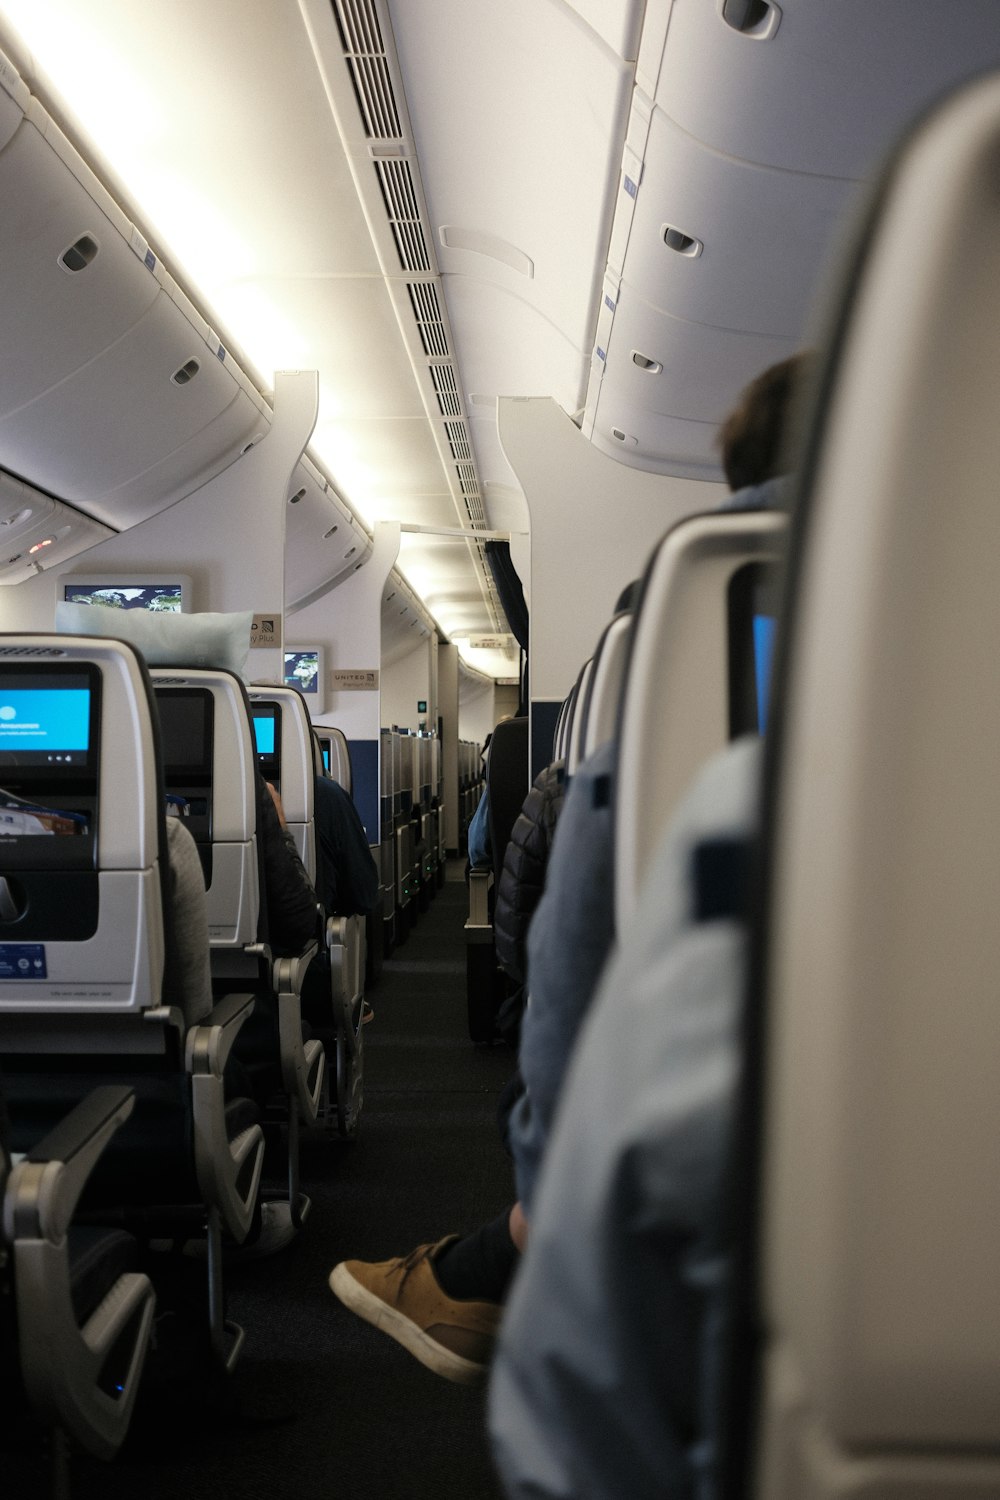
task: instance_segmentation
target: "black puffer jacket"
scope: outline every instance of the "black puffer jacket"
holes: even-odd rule
[[[497,958],[502,968],[519,986],[525,983],[527,930],[543,890],[551,842],[564,794],[564,764],[560,761],[552,764],[539,774],[529,791],[514,825],[506,851],[495,903],[494,933]]]

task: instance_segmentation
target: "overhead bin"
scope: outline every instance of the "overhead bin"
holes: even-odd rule
[[[842,0],[832,4],[808,0],[787,0],[745,7],[722,0],[673,0],[663,58],[648,53],[657,32],[647,17],[648,44],[640,49],[639,79],[656,78],[655,101],[682,128],[704,144],[746,161],[767,163],[794,171],[859,178],[869,176],[905,121],[929,100],[989,62],[988,39],[998,34],[995,0]],[[746,10],[746,30],[737,27],[741,10]]]
[[[371,550],[371,540],[354,525],[349,512],[310,460],[303,458],[293,475],[286,518],[285,547],[287,604],[294,607],[321,591],[323,587],[351,574],[367,560]]]
[[[260,420],[256,407],[224,365],[199,338],[171,298],[145,273],[157,292],[154,301],[144,315],[109,348],[0,422],[0,458],[5,466],[119,528],[138,523],[207,478],[222,457],[237,458],[241,436],[248,442]]]
[[[775,336],[800,337],[830,248],[838,241],[859,186],[853,181],[775,169],[730,157],[704,145],[677,127],[661,109],[652,111],[641,189],[636,199],[628,247],[627,275],[658,308],[692,321]]]
[[[624,403],[610,396],[590,436],[593,446],[609,456],[634,468],[651,472],[666,472],[679,477],[714,481],[723,477],[715,443],[719,425],[714,422],[700,422],[665,417],[656,411],[626,410]]]
[[[597,402],[597,420],[600,425],[619,420],[618,413],[642,410],[697,422],[719,423],[744,385],[768,365],[796,351],[800,339],[717,327],[680,318],[653,307],[627,279],[621,286]]]
[[[212,333],[38,102],[32,99],[0,156],[0,398],[0,466],[120,530],[135,525],[187,493],[237,457],[248,442],[268,425],[266,412]],[[6,118],[9,93],[0,92]]]
[[[39,120],[25,118],[0,155],[0,310],[0,420],[27,405],[113,345],[139,321],[158,297],[158,284],[113,223],[39,129]],[[0,461],[7,461],[4,448],[0,448]]]

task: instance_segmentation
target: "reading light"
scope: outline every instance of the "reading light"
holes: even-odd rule
[[[56,540],[55,536],[50,536],[37,542],[29,548],[29,554],[33,555],[45,548],[53,544]]]

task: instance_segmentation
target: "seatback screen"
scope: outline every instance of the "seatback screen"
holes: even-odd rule
[[[211,778],[213,759],[213,703],[211,691],[204,688],[157,688],[156,693],[161,728],[161,751],[167,785],[195,777]]]
[[[280,784],[280,705],[273,703],[263,703],[253,702],[252,709],[255,741],[258,760],[263,777],[277,786]]]
[[[738,569],[730,581],[728,592],[729,685],[730,733],[732,737],[747,733],[764,733],[767,727],[775,640],[777,628],[778,569],[773,564],[751,563]]]
[[[10,663],[0,670],[0,863],[15,868],[59,869],[92,867],[96,848],[101,680],[99,667],[53,661],[42,669],[35,663]],[[64,846],[71,840],[72,852]]]
[[[67,686],[7,687],[0,689],[0,755],[7,764],[13,763],[7,757],[15,757],[18,764],[85,764],[90,743],[91,692],[84,680],[71,679]]]

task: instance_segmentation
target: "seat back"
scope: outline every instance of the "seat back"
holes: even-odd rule
[[[1000,149],[1000,79],[964,90],[915,131],[883,189],[826,373],[825,406],[807,469],[790,602],[788,651],[778,685],[768,817],[772,830],[764,962],[756,994],[767,1051],[759,1262],[764,1341],[756,1493],[774,1500],[871,1495],[942,1500],[1000,1494],[1000,1173],[1000,1053],[997,1028],[1000,698],[994,687],[1000,635],[997,379],[1000,363],[1000,210],[995,171]],[[962,276],[955,275],[954,246],[962,245]]]
[[[349,793],[353,793],[353,774],[348,741],[342,730],[330,725],[323,725],[318,732],[318,743],[321,762],[317,769],[318,773],[327,775],[338,782]]]
[[[146,672],[135,650],[123,643],[86,637],[0,636],[0,761],[3,765],[0,828],[3,876],[0,883],[0,1033],[9,1046],[13,1029],[27,1033],[42,1017],[56,1013],[85,1022],[93,1016],[129,1018],[158,1005],[165,956],[161,874],[166,862],[165,824],[151,696]]]
[[[269,686],[250,689],[250,703],[255,722],[262,709],[275,709],[275,749],[278,755],[273,777],[267,774],[267,757],[260,759],[266,780],[272,780],[280,795],[288,827],[311,882],[316,878],[316,854],[314,820],[314,752],[312,726],[307,706],[300,692],[293,687]],[[263,722],[271,722],[270,714]]]
[[[557,719],[553,747],[553,760],[565,761],[568,751],[569,740],[578,696],[579,680],[574,683],[560,709]]]
[[[604,629],[594,653],[594,665],[583,709],[581,732],[582,743],[581,750],[582,758],[586,759],[597,749],[614,738],[618,724],[632,618],[631,611],[616,614]]]
[[[153,668],[151,672],[159,710],[167,791],[184,799],[190,808],[186,822],[198,846],[206,879],[209,931],[213,947],[242,948],[257,941],[260,915],[260,888],[256,839],[255,754],[249,703],[242,681],[229,671],[203,668]]]
[[[586,660],[580,671],[577,681],[572,711],[570,715],[567,738],[565,767],[567,777],[571,777],[575,772],[583,756],[584,725],[586,716],[586,706],[590,691],[595,662],[593,655]]]
[[[679,799],[703,763],[738,733],[757,730],[756,667],[766,671],[768,650],[755,659],[755,643],[767,634],[755,631],[755,622],[773,619],[774,572],[782,556],[787,520],[783,513],[771,511],[712,512],[686,519],[668,531],[653,553],[644,575],[630,639],[615,781],[615,920],[620,938],[627,933],[649,865]]]

